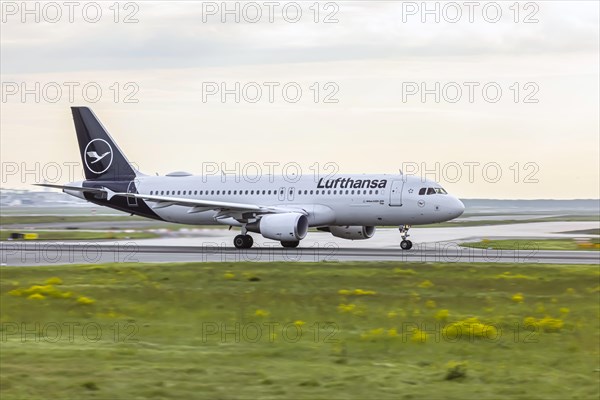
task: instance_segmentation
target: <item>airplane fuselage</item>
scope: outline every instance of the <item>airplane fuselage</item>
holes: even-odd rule
[[[211,176],[176,175],[172,176],[140,176],[128,183],[118,182],[86,181],[83,186],[98,187],[107,187],[112,190],[149,195],[241,203],[261,204],[267,206],[278,206],[306,211],[309,216],[309,225],[313,227],[335,225],[360,225],[379,226],[428,224],[450,220],[462,214],[464,207],[461,202],[452,195],[432,192],[430,188],[440,188],[440,184],[414,176],[398,175],[337,175],[330,177],[300,177],[292,181],[280,177],[266,176],[255,181],[231,176]],[[86,199],[97,204],[115,208],[135,214],[175,223],[204,225],[223,224],[237,225],[229,220],[219,219],[217,210],[192,209],[178,205],[158,204],[135,198],[98,199],[93,195],[67,191],[66,192]]]

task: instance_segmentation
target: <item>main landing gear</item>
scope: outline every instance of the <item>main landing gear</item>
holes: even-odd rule
[[[253,244],[253,238],[249,235],[245,234],[241,234],[236,236],[233,241],[235,247],[239,249],[244,249],[251,248]]]
[[[247,249],[252,247],[253,243],[253,238],[249,235],[247,234],[247,230],[245,224],[242,228],[242,234],[238,235],[235,237],[233,242],[235,247],[239,249]]]
[[[234,246],[238,249],[247,249],[253,247],[253,238],[247,234],[247,230],[244,225],[242,229],[242,234],[235,236],[233,242]],[[280,241],[281,245],[285,248],[295,248],[299,246],[300,241]]]
[[[399,228],[402,240],[400,244],[401,249],[404,250],[408,250],[412,248],[412,242],[406,238],[409,236],[408,232],[411,226],[409,225],[403,225]]]

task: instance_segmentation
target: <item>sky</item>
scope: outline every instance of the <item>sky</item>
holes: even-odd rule
[[[299,171],[307,175],[338,173],[409,173],[435,180],[460,198],[555,199],[600,198],[599,3],[595,1],[479,2],[326,1],[320,2],[190,2],[75,2],[73,7],[60,2],[22,2],[2,2],[0,65],[2,92],[0,120],[1,187],[31,189],[33,183],[62,183],[82,179],[81,164],[69,106],[90,106],[131,161],[145,174],[162,174],[180,170],[206,174],[239,172],[243,177],[272,172],[278,174]]]

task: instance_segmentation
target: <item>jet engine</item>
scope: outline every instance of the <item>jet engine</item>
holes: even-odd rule
[[[357,240],[368,239],[374,236],[375,230],[375,226],[329,226],[327,229],[333,236],[346,239],[353,240]]]
[[[259,233],[266,238],[286,242],[290,242],[302,240],[306,235],[308,231],[308,220],[305,215],[298,213],[283,213],[281,214],[269,214],[264,216],[256,222],[250,223],[246,225],[248,231]]]

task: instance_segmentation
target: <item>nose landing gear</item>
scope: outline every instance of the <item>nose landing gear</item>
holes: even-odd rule
[[[408,232],[411,226],[409,225],[403,225],[399,227],[399,229],[402,240],[400,244],[401,249],[404,250],[408,250],[412,248],[412,242],[406,238],[409,236]]]

